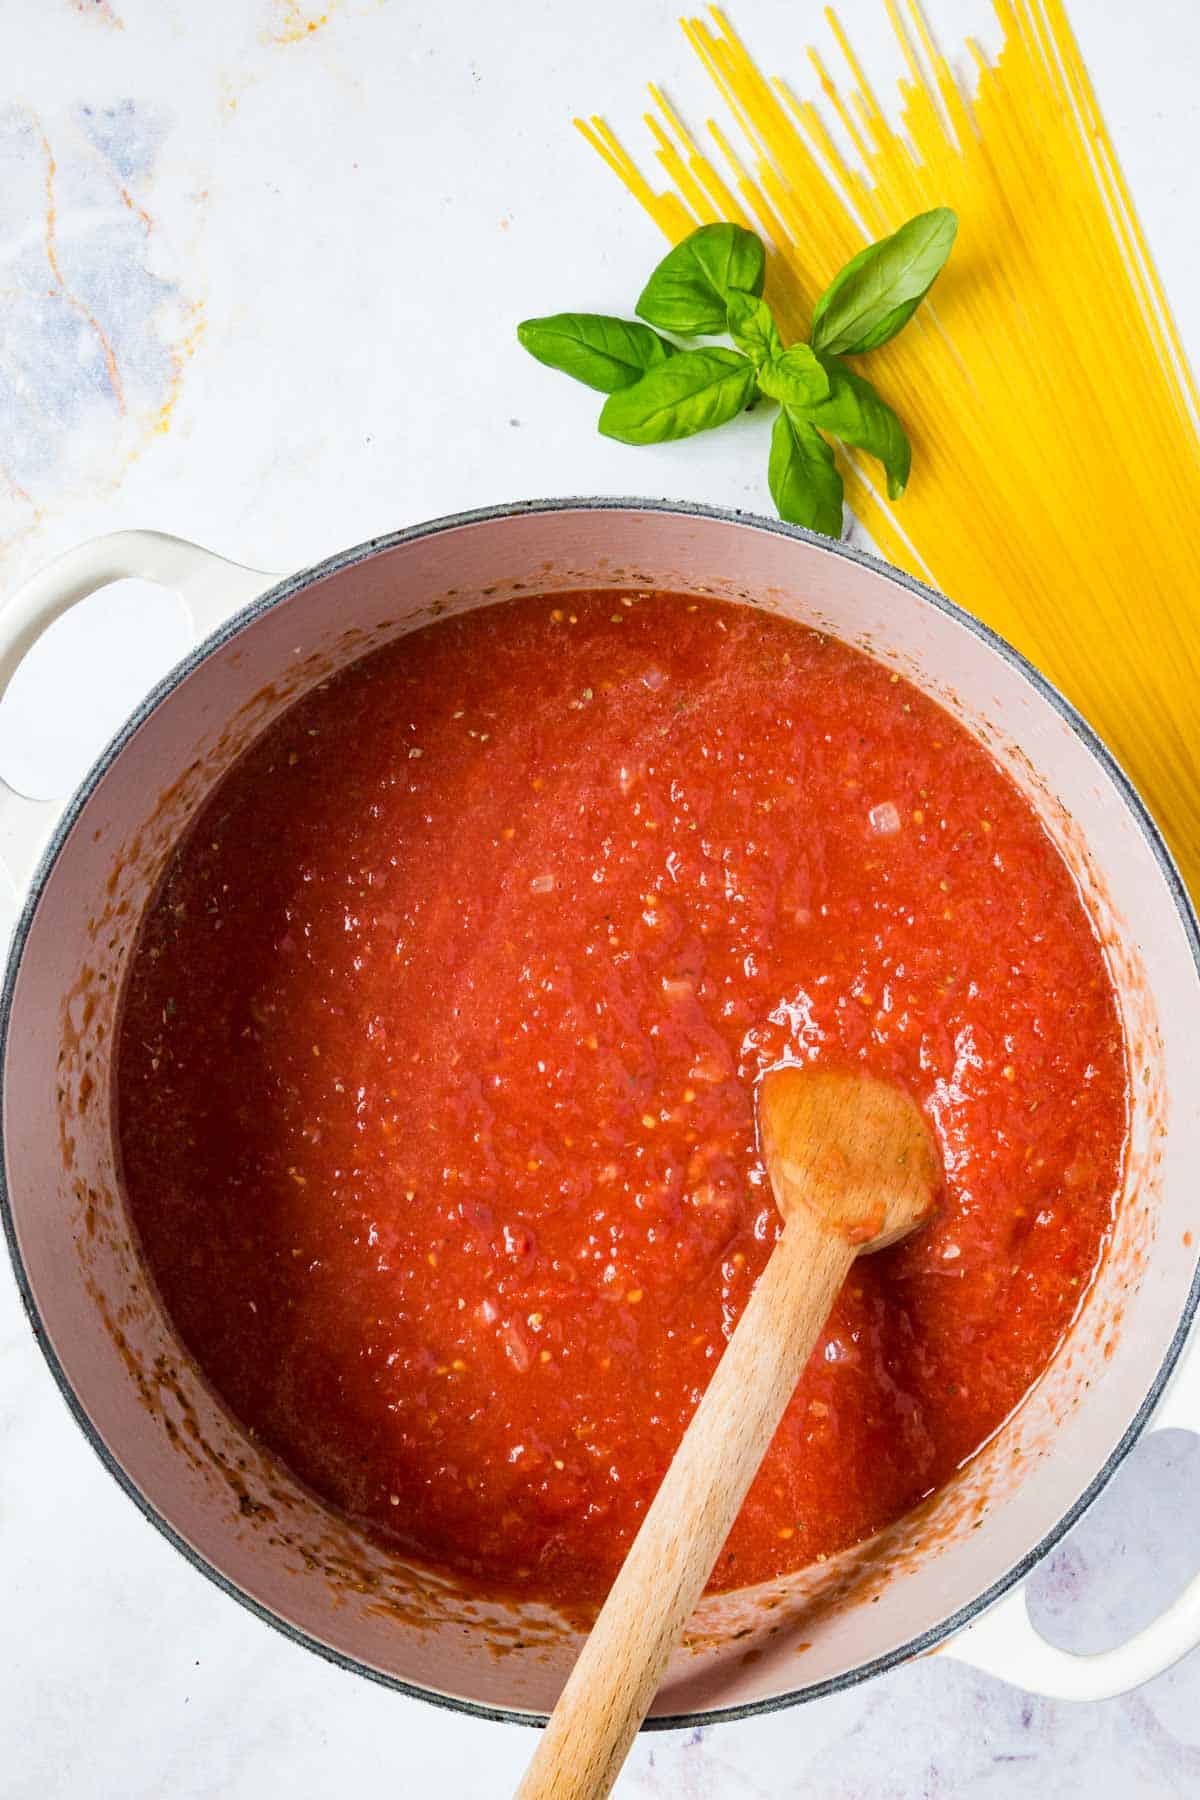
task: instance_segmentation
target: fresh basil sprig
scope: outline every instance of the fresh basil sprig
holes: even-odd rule
[[[814,405],[828,398],[831,390],[830,376],[822,361],[809,345],[798,343],[767,361],[759,370],[758,379],[760,388],[767,397],[803,408]]]
[[[890,341],[907,323],[941,270],[953,245],[958,221],[944,207],[918,216],[853,258],[828,286],[814,308],[810,342],[784,347],[773,314],[762,296],[765,272],[764,246],[753,233],[730,221],[702,226],[668,253],[652,274],[637,304],[638,321],[572,312],[523,321],[517,338],[537,359],[608,395],[598,422],[602,434],[637,446],[680,439],[724,424],[763,396],[781,407],[773,427],[768,472],[769,491],[782,518],[827,536],[841,536],[843,484],[829,439],[869,454],[883,465],[890,500],[900,499],[909,478],[912,451],[901,421],[868,381],[841,358],[866,353]],[[736,347],[685,348],[660,333],[689,337],[729,335]]]
[[[882,463],[887,477],[889,499],[898,500],[906,488],[911,466],[911,446],[896,412],[882,400],[873,386],[834,357],[820,356],[820,364],[829,381],[828,396],[807,406],[804,414],[810,422],[851,447],[864,450]]]
[[[773,427],[768,470],[769,490],[781,518],[831,537],[840,537],[842,528],[843,482],[835,466],[833,448],[815,427],[806,420],[801,410],[783,405]]]
[[[815,349],[833,354],[862,354],[884,345],[906,325],[948,258],[957,232],[957,217],[950,209],[942,208],[912,218],[893,235],[866,247],[841,270],[814,306],[811,337]]]
[[[683,351],[646,374],[634,384],[611,394],[600,413],[599,432],[631,445],[652,444],[686,437],[723,424],[738,414],[753,398],[755,387],[755,364],[743,354],[720,347]]]
[[[676,354],[678,347],[643,323],[602,315],[582,313],[566,313],[524,321],[518,327],[518,341],[542,363],[570,375],[600,392],[611,393],[633,384],[646,372]]]
[[[687,336],[722,335],[727,327],[726,309],[729,295],[735,291],[757,296],[762,294],[765,272],[765,255],[762,243],[753,233],[735,224],[724,222],[702,226],[676,245],[654,270],[635,306],[636,314],[654,327]]]
[[[764,363],[783,354],[783,347],[774,317],[765,301],[750,293],[734,290],[729,294],[726,307],[726,319],[729,334],[740,351],[749,356],[760,370]]]

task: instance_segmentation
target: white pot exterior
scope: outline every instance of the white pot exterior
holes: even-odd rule
[[[918,1515],[832,1565],[702,1607],[691,1648],[678,1652],[654,1708],[659,1721],[728,1712],[819,1692],[938,1642],[1012,1582],[1083,1507],[1148,1418],[1190,1321],[1197,1291],[1200,993],[1195,925],[1174,869],[1125,778],[1068,707],[998,640],[927,590],[837,546],[763,521],[635,502],[568,502],[501,511],[414,529],[283,582],[224,626],[147,703],[71,803],[14,937],[3,1016],[3,1164],[13,1256],[35,1329],[79,1421],[142,1508],[225,1586],[317,1647],[402,1685],[493,1712],[540,1714],[554,1703],[577,1642],[546,1615],[464,1602],[442,1583],[395,1564],[329,1515],[249,1440],[191,1367],[142,1271],[121,1200],[112,1129],[111,1054],[116,1008],[139,916],[173,844],[238,752],[301,692],[351,659],[440,615],[529,591],[640,586],[709,593],[768,607],[862,647],[938,698],[983,739],[1035,804],[1073,869],[1105,941],[1132,1051],[1133,1135],[1116,1240],[1079,1321],[1032,1395],[955,1482]],[[224,584],[233,603],[257,584],[243,570]],[[202,596],[210,622],[219,610],[219,568]]]

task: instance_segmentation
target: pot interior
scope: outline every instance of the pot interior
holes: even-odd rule
[[[647,506],[568,506],[472,518],[370,546],[287,583],[228,627],[144,713],[78,797],[13,953],[4,1057],[4,1159],[20,1273],[51,1360],[86,1429],[145,1508],[225,1583],[277,1621],[374,1674],[484,1708],[539,1713],[551,1707],[578,1645],[574,1633],[542,1609],[483,1602],[378,1550],[321,1506],[243,1432],[189,1363],[144,1276],[123,1206],[114,1149],[111,1050],[123,975],[140,916],[173,843],[238,753],[302,692],[366,651],[442,616],[532,590],[650,587],[711,594],[770,609],[832,633],[894,666],[973,728],[1034,802],[1069,862],[1101,933],[1116,983],[1130,1052],[1133,1120],[1115,1243],[1078,1322],[1028,1400],[946,1490],[871,1543],[797,1576],[703,1604],[653,1709],[660,1718],[747,1706],[823,1685],[928,1641],[1024,1561],[1109,1465],[1152,1389],[1188,1306],[1196,1265],[1191,1170],[1200,1158],[1200,1086],[1194,1078],[1200,995],[1186,903],[1118,773],[1097,756],[1060,704],[979,631],[915,586],[836,550],[754,522]]]

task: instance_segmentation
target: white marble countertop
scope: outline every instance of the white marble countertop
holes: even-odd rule
[[[571,305],[624,310],[661,248],[654,230],[569,127],[574,112],[602,110],[635,140],[642,82],[655,75],[698,114],[708,97],[664,0],[609,0],[603,7],[448,0],[429,8],[388,0],[7,0],[0,86],[0,241],[5,267],[0,355],[0,592],[64,547],[120,526],[153,525],[265,569],[289,569],[390,527],[473,505],[552,492],[662,493],[768,510],[763,470],[721,435],[636,453],[594,435],[589,396],[528,362],[511,333],[519,317]],[[5,1264],[0,1283],[0,1789],[9,1800],[229,1800],[438,1792],[466,1799],[506,1794],[533,1743],[528,1732],[439,1711],[328,1667],[236,1607],[186,1565],[112,1484],[70,1420],[32,1341]],[[934,1658],[817,1704],[745,1723],[639,1739],[620,1791],[693,1800],[810,1794],[848,1800],[1041,1795],[1182,1796],[1200,1793],[1200,1654],[1130,1697],[1088,1708],[1046,1702]],[[1109,0],[1071,0],[1075,22],[1186,338],[1200,348],[1200,234],[1194,229],[1200,14],[1191,0],[1152,0],[1135,14]],[[1075,1648],[1100,1648],[1148,1619],[1199,1565],[1200,1443],[1180,1433],[1145,1440],[1085,1522],[1035,1578],[1033,1613],[1050,1636]],[[183,647],[129,627],[81,670],[64,633],[41,707],[51,739],[95,736],[87,713]],[[734,18],[764,62],[804,83],[802,44],[823,29],[815,0],[735,0]],[[882,79],[894,71],[880,0],[848,0],[839,9]],[[986,16],[978,0],[941,0],[931,11],[949,38]]]

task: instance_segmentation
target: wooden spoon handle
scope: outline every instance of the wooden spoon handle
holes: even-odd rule
[[[702,1591],[854,1258],[855,1248],[800,1206],[789,1219],[694,1416],[561,1695],[519,1789],[515,1800],[595,1800],[608,1794],[661,1681],[667,1662]]]

